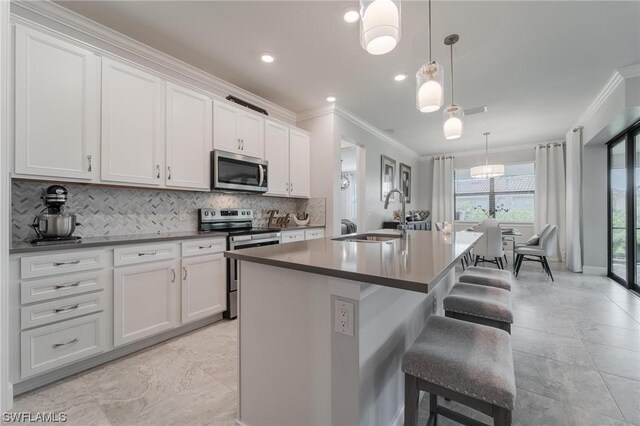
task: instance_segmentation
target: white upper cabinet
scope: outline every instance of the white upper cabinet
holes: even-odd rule
[[[214,137],[213,144],[216,149],[253,157],[262,158],[264,151],[264,119],[257,114],[243,110],[224,101],[214,101]]]
[[[305,198],[310,196],[310,136],[306,133],[291,128],[290,132],[289,155],[289,173],[290,179],[289,194],[294,197],[301,197]]]
[[[265,148],[264,159],[268,161],[268,190],[267,195],[288,196],[289,180],[289,128],[278,123],[267,120],[265,122]]]
[[[196,189],[210,189],[210,152],[212,148],[212,100],[204,95],[189,89],[170,83],[166,83],[166,177],[165,182],[167,187],[174,187]]]
[[[240,115],[240,124],[241,154],[258,158],[262,158],[264,151],[264,134],[265,119],[253,113],[242,111]]]
[[[15,174],[88,180],[97,178],[99,155],[99,58],[89,51],[31,29],[16,24],[15,74]]]
[[[163,105],[163,82],[159,77],[138,69],[110,59],[103,58],[102,65],[102,146],[101,177],[103,181],[107,181],[146,185],[163,186],[164,180],[164,130],[162,109]]]

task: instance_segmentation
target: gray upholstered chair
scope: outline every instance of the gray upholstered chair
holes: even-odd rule
[[[535,234],[532,238],[536,236],[538,237],[536,242],[534,243],[524,242],[526,243],[520,243],[516,244],[516,247],[531,246],[537,246],[539,243],[541,237],[547,233],[551,226],[550,224],[545,224],[541,229],[539,233]]]
[[[474,232],[479,232],[484,234],[483,236],[474,247],[474,251],[475,259],[474,266],[477,266],[478,262],[486,262],[495,264],[500,269],[504,269],[503,259],[505,255],[503,246],[502,235],[502,230],[500,226],[492,226],[478,225],[474,227]]]
[[[443,307],[445,312],[445,316],[465,321],[489,326],[501,329],[510,333],[513,320],[513,316],[511,299],[511,295],[509,291],[504,289],[483,285],[464,283],[457,283],[452,288],[450,292],[443,300]]]
[[[467,268],[463,274],[459,278],[459,282],[489,286],[511,291],[512,281],[512,275],[510,271],[504,270],[500,270],[489,268],[471,266]]]
[[[546,232],[541,235],[539,243],[537,246],[522,246],[516,247],[516,256],[515,275],[517,277],[523,261],[532,261],[541,263],[543,269],[551,279],[553,282],[554,280],[547,258],[548,257],[553,255],[557,236],[557,226],[550,226]]]
[[[405,377],[405,426],[416,426],[418,419],[418,408],[420,391],[428,391],[430,404],[428,425],[438,425],[437,416],[441,415],[462,424],[475,425],[484,424],[451,409],[438,405],[438,396],[451,400],[493,417],[494,425],[501,426],[511,425],[516,396],[516,389],[511,339],[508,333],[498,329],[439,316],[431,316],[426,323],[424,330],[413,345],[405,354],[402,361],[402,367]]]

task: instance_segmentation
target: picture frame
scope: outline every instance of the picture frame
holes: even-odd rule
[[[405,199],[407,204],[411,202],[411,195],[412,175],[412,171],[410,166],[401,162],[399,165],[399,188],[401,192],[405,195]]]
[[[380,191],[381,201],[385,201],[387,195],[391,190],[395,188],[396,180],[396,160],[384,155],[381,155],[380,184]],[[395,201],[395,193],[389,200]]]

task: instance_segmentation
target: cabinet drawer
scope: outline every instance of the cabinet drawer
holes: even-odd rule
[[[21,278],[24,279],[41,277],[66,273],[92,270],[105,268],[107,261],[107,256],[105,251],[74,251],[57,254],[51,254],[36,256],[23,257],[20,259],[21,271]]]
[[[303,241],[305,238],[305,231],[303,230],[300,230],[296,231],[288,231],[282,232],[282,243],[288,243],[298,241]]]
[[[65,365],[104,351],[105,345],[104,315],[100,313],[70,320],[55,324],[37,328],[32,330],[21,332],[21,377],[25,378]]]
[[[324,238],[324,229],[313,229],[309,230],[305,230],[305,240],[319,239]]]
[[[42,301],[104,289],[110,280],[111,274],[109,270],[101,270],[87,273],[66,275],[21,282],[20,287],[20,303],[25,304]]]
[[[186,257],[198,255],[213,254],[223,252],[226,248],[226,238],[216,238],[214,239],[199,239],[181,243],[181,251],[182,257]]]
[[[21,308],[21,329],[26,329],[38,326],[49,324],[53,322],[74,318],[81,315],[99,312],[104,310],[105,305],[104,292],[99,292],[93,293],[27,306]]]
[[[114,249],[114,265],[118,266],[136,264],[163,260],[172,259],[178,257],[178,244],[174,243],[168,244],[147,244],[143,245],[127,246],[123,248],[118,248]]]

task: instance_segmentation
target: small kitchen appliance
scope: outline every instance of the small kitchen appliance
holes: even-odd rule
[[[212,182],[211,187],[215,190],[265,193],[268,189],[268,161],[258,158],[217,150],[211,151],[211,165],[212,169],[211,178]],[[238,149],[244,149],[244,141],[240,139],[238,143]]]
[[[78,225],[75,214],[65,212],[64,206],[68,198],[68,192],[66,188],[60,185],[52,185],[45,190],[41,198],[44,200],[45,207],[40,214],[36,216],[32,225],[38,237],[30,242],[34,245],[42,245],[68,243],[80,242],[80,237],[72,235]]]
[[[233,250],[277,244],[281,244],[281,228],[275,228],[253,227],[254,212],[249,209],[226,209],[202,208],[198,211],[198,229],[202,232],[227,232],[227,250]],[[238,260],[233,259],[227,259],[227,311],[223,312],[223,317],[232,319],[237,317]]]

